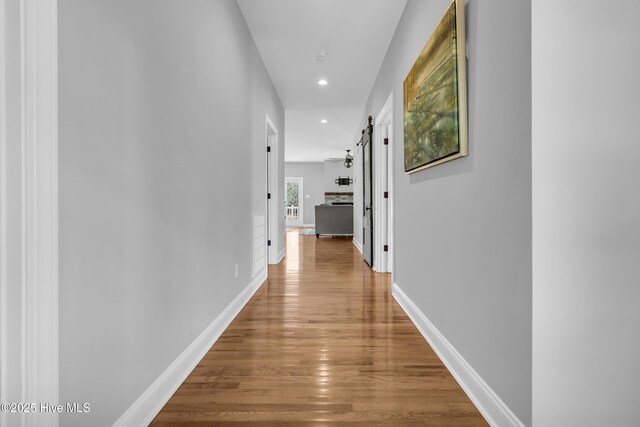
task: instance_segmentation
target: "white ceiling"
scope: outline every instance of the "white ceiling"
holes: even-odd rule
[[[359,130],[363,128],[362,117],[367,99],[405,6],[407,0],[237,0],[268,71],[285,109],[285,161],[321,161],[328,158],[345,156],[347,148],[352,148]],[[322,61],[318,61],[315,56],[321,48],[329,55]],[[322,88],[316,83],[323,77],[330,83]],[[321,124],[320,119],[326,119],[329,123]]]

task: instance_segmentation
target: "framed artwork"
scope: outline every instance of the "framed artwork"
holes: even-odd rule
[[[403,98],[404,140],[404,157],[405,173],[409,174],[468,155],[467,104],[465,35],[464,22],[464,0],[453,0],[448,9],[424,47],[404,81]]]

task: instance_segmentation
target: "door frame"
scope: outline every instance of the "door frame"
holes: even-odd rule
[[[279,234],[279,221],[281,217],[279,210],[282,206],[279,195],[278,171],[280,166],[278,145],[279,139],[279,133],[275,124],[271,119],[268,114],[265,114],[265,163],[266,167],[265,192],[267,225],[265,236],[265,246],[267,251],[266,258],[269,264],[278,264],[284,255],[280,256],[278,249],[281,245],[281,237]],[[271,193],[271,199],[266,198],[267,193]],[[271,246],[268,245],[268,240],[271,240]]]
[[[288,181],[298,181],[299,185],[299,195],[298,199],[299,203],[298,209],[299,207],[298,217],[299,215],[299,224],[295,224],[292,226],[299,227],[304,227],[304,195],[303,184],[304,180],[303,177],[285,177],[284,182],[284,199],[286,204],[286,194],[287,192],[286,185]],[[289,225],[287,222],[287,226]],[[286,218],[286,211],[285,216]]]
[[[373,149],[374,153],[373,170],[373,194],[374,202],[373,207],[375,216],[373,241],[374,245],[374,255],[373,270],[379,272],[393,272],[394,226],[394,219],[393,162],[393,93],[392,91],[384,105],[374,120]],[[388,145],[384,144],[384,137],[388,138]],[[388,191],[388,198],[384,198],[384,191]],[[388,251],[384,252],[384,245],[388,245]],[[387,215],[383,215],[385,208]]]
[[[58,26],[57,1],[43,0],[5,0],[0,3],[0,125],[0,400],[4,402],[59,402],[58,249]],[[58,426],[58,413],[17,414],[22,426]],[[7,413],[0,413],[0,425],[9,424]],[[20,374],[18,378],[7,379],[8,372]],[[19,88],[10,92],[7,88]]]

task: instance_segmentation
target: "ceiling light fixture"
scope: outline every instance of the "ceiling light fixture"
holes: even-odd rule
[[[327,122],[327,120],[326,119],[322,119],[320,122],[323,124],[326,124]]]
[[[352,150],[345,150],[347,151],[347,155],[345,157],[344,165],[346,168],[350,168],[352,166],[354,157],[350,154],[350,151]]]
[[[328,81],[324,79],[322,79],[318,81],[318,85],[322,86],[326,86],[328,83]]]

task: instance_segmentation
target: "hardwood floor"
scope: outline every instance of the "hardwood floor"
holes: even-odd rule
[[[270,267],[268,279],[153,421],[151,426],[236,426],[316,426],[339,425],[385,426],[425,425],[444,426],[487,426],[486,422],[393,298],[390,289],[390,275],[373,273],[363,261],[350,239],[300,236],[297,230],[287,232],[287,257],[279,265]]]

